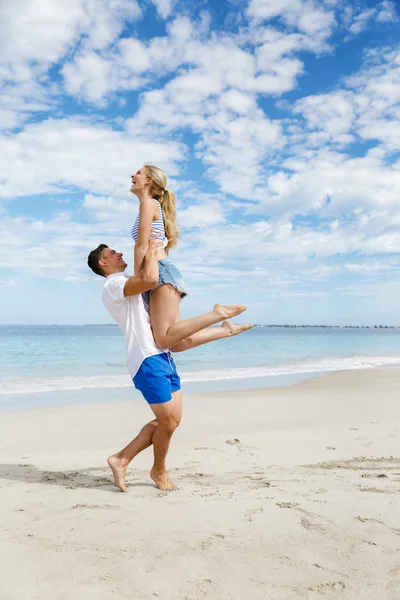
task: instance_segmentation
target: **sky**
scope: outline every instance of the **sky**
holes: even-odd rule
[[[101,242],[123,253],[128,264],[133,265],[133,247],[130,231],[138,210],[137,198],[129,192],[131,174],[148,162],[166,170],[169,188],[175,191],[181,235],[179,245],[169,256],[182,271],[190,296],[181,304],[183,318],[211,309],[215,302],[247,304],[246,321],[258,323],[361,324],[399,324],[400,256],[400,6],[391,1],[301,0],[73,0],[54,2],[44,0],[0,1],[0,251],[3,258],[0,273],[0,323],[41,324],[111,323],[101,301],[102,279],[87,269],[87,253]]]

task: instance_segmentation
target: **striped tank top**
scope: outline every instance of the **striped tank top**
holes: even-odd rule
[[[156,234],[160,234],[157,240],[163,243],[162,248],[166,247],[168,243],[165,232],[164,221],[163,217],[162,210],[160,203],[157,198],[153,198],[157,203],[159,211],[159,218],[152,223],[152,228]],[[135,242],[137,241],[139,224],[139,215],[138,215],[132,228],[131,234]]]

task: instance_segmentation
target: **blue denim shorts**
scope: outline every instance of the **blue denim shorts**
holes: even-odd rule
[[[172,399],[172,393],[181,389],[180,378],[177,372],[175,364],[170,353],[162,353],[148,357],[144,360],[133,379],[134,386],[141,392],[145,399],[150,404],[159,404],[167,402]]]
[[[169,258],[163,258],[158,261],[159,273],[159,278],[157,286],[152,290],[142,295],[145,296],[145,300],[149,301],[151,295],[153,291],[159,287],[164,284],[170,284],[174,287],[179,291],[182,299],[189,294],[185,289],[184,281],[181,273],[177,267],[173,264]]]

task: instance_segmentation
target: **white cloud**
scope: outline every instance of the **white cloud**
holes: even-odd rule
[[[372,20],[379,23],[392,23],[397,21],[396,9],[394,3],[388,0],[383,0],[372,7],[359,10],[357,6],[348,5],[345,8],[343,16],[343,21],[350,34],[357,35],[366,29]]]
[[[400,76],[399,47],[394,50],[368,53],[364,67],[356,74],[347,78],[345,88],[336,90],[330,93],[306,97],[298,101],[294,108],[295,114],[301,114],[306,120],[308,132],[303,135],[303,143],[308,146],[321,148],[324,144],[344,146],[358,139],[371,141],[376,143],[381,142],[381,150],[382,154],[396,152],[400,147],[399,109],[400,91]]]
[[[352,21],[349,27],[350,33],[354,34],[358,34],[367,28],[369,21],[377,15],[377,10],[374,8],[368,9],[363,10],[351,18]]]
[[[133,38],[126,38],[118,41],[118,48],[120,55],[120,62],[121,68],[125,67],[135,73],[141,73],[149,69],[151,65],[151,56],[149,50],[144,43],[137,39]]]
[[[389,0],[384,0],[379,4],[378,11],[377,20],[382,23],[394,23],[398,21],[398,18],[395,3]]]
[[[67,92],[73,96],[91,103],[98,104],[107,103],[113,98],[112,94],[130,89],[139,89],[160,73],[167,74],[184,62],[190,62],[186,54],[185,48],[188,42],[196,39],[198,34],[189,19],[184,17],[179,17],[168,25],[168,36],[152,38],[147,44],[135,38],[123,38],[111,47],[104,49],[100,52],[94,51],[91,44],[83,44],[81,49],[70,61],[65,63],[61,70]]]
[[[0,25],[0,37],[2,41],[2,64],[21,64],[42,63],[47,66],[58,61],[84,37],[84,43],[92,49],[101,49],[111,44],[120,33],[125,23],[140,18],[141,9],[135,0],[115,0],[111,2],[104,0],[70,0],[66,3],[50,3],[45,0],[15,0],[3,4]]]
[[[238,117],[217,111],[215,116],[208,119],[209,130],[203,133],[204,147],[199,150],[199,154],[205,164],[209,166],[208,172],[219,185],[224,193],[231,194],[241,198],[255,198],[259,199],[262,194],[260,183],[264,169],[263,162],[271,151],[282,144],[280,123],[269,121],[260,110]]]
[[[249,94],[244,93],[237,90],[231,89],[221,94],[220,101],[222,108],[229,109],[238,114],[243,115],[247,113],[256,109],[256,100],[254,96]]]
[[[115,130],[100,123],[94,124],[82,119],[71,119],[49,119],[41,123],[27,125],[25,129],[13,136],[0,136],[0,153],[3,158],[0,164],[0,197],[14,197],[46,193],[57,193],[64,189],[76,188],[100,194],[108,194],[113,193],[120,188],[124,181],[128,190],[131,171],[146,162],[152,161],[173,174],[178,172],[177,162],[184,158],[185,148],[181,143],[160,138],[154,141],[122,131]]]
[[[297,77],[303,73],[303,62],[292,55],[295,51],[304,50],[317,52],[322,50],[321,40],[310,34],[285,34],[272,28],[252,27],[247,37],[240,35],[209,34],[201,21],[191,22],[187,17],[178,17],[167,26],[168,36],[154,38],[145,43],[135,39],[123,39],[114,47],[94,56],[90,49],[84,48],[62,69],[68,92],[89,102],[100,102],[110,98],[109,93],[142,87],[160,75],[166,75],[181,66],[187,69],[169,82],[172,86],[190,88],[193,93],[199,86],[208,89],[213,84],[221,90],[230,88],[246,92],[278,95],[295,87]],[[240,44],[256,46],[255,56],[248,48],[242,48]],[[325,32],[324,37],[328,36],[331,32]]]
[[[345,155],[319,151],[313,157],[295,158],[293,162],[289,160],[285,161],[288,169],[295,169],[293,173],[281,170],[269,177],[267,190],[258,210],[266,210],[280,213],[285,212],[303,214],[310,212],[319,213],[320,216],[335,216],[355,210],[361,207],[365,210],[370,210],[380,206],[387,207],[393,211],[398,203],[398,191],[400,183],[400,170],[384,163],[381,159],[370,157],[353,159]]]
[[[138,202],[134,200],[127,200],[115,198],[111,196],[107,197],[100,196],[96,196],[92,194],[86,194],[83,203],[83,207],[90,213],[91,221],[96,223],[105,222],[108,228],[111,222],[114,228],[118,228],[123,229],[126,225],[128,219],[130,218],[133,226],[133,216],[137,214],[138,210]]]
[[[113,73],[112,63],[104,60],[95,51],[89,51],[76,57],[73,64],[68,64],[64,65],[62,72],[65,82],[65,88],[68,94],[73,95],[81,96],[90,102],[96,102],[101,100],[109,91],[115,87],[113,80],[114,71]]]
[[[151,0],[151,1],[154,5],[156,8],[157,12],[161,18],[166,19],[170,16],[173,9],[175,3],[174,0]]]
[[[45,114],[56,106],[56,102],[47,89],[33,78],[25,81],[3,83],[2,88],[2,92],[0,96],[0,130],[10,130],[20,126],[34,114],[41,113]]]
[[[345,270],[352,273],[356,273],[367,276],[367,277],[376,278],[377,274],[382,273],[399,269],[400,265],[398,261],[394,263],[393,261],[381,261],[374,260],[366,262],[350,263],[346,263],[344,266]]]
[[[147,161],[162,165],[173,178],[169,186],[177,191],[181,240],[174,257],[183,270],[190,288],[202,293],[216,282],[229,293],[244,276],[250,282],[246,294],[273,294],[288,301],[326,297],[325,287],[345,274],[355,280],[398,275],[398,262],[392,257],[400,251],[400,215],[398,208],[400,161],[396,162],[400,136],[400,73],[398,48],[369,50],[361,69],[332,90],[316,84],[317,93],[299,99],[290,112],[291,97],[301,97],[311,79],[307,55],[335,51],[328,45],[346,6],[344,19],[348,32],[355,34],[375,22],[396,22],[395,4],[385,0],[363,11],[346,2],[303,0],[252,0],[242,9],[240,27],[225,31],[206,17],[193,18],[187,5],[184,17],[170,0],[153,0],[159,17],[166,20],[165,34],[153,38],[139,33],[140,8],[136,1],[72,0],[55,8],[42,0],[17,0],[4,6],[0,34],[4,47],[0,78],[3,82],[0,115],[7,133],[0,136],[0,198],[52,194],[51,217],[13,217],[1,208],[0,249],[13,252],[12,281],[27,274],[72,282],[86,281],[90,276],[86,263],[87,251],[102,241],[132,255],[130,228],[137,211],[137,200],[129,195],[129,173]],[[63,116],[65,93],[71,96],[65,105],[69,114],[77,110],[75,102],[86,103],[84,116]],[[31,198],[30,213],[40,215],[42,198]],[[291,91],[286,104],[276,105],[276,99]],[[68,202],[60,206],[59,192],[68,193]],[[337,293],[356,293],[357,286]]]
[[[1,129],[15,128],[22,125],[33,113],[52,108],[59,99],[60,91],[56,85],[51,85],[47,74],[50,67],[58,62],[81,43],[85,49],[83,55],[86,59],[85,70],[91,73],[87,86],[88,92],[92,83],[94,90],[92,97],[98,99],[101,78],[105,76],[104,67],[91,51],[100,50],[110,45],[118,37],[126,23],[141,17],[141,9],[135,0],[115,0],[111,2],[104,0],[70,0],[66,3],[50,3],[45,0],[15,0],[1,5],[0,34],[2,49],[0,64],[0,84],[6,87],[0,103],[0,113],[3,117]],[[73,92],[86,84],[81,80],[78,86],[74,86],[70,79],[68,88]],[[77,78],[81,77],[76,68],[71,74]]]
[[[224,207],[222,203],[211,199],[200,204],[191,203],[188,207],[179,211],[178,215],[179,225],[186,229],[194,229],[206,227],[224,223],[226,219]]]
[[[335,23],[334,13],[329,7],[329,2],[326,7],[323,2],[316,2],[312,0],[281,0],[277,2],[274,0],[251,0],[248,7],[247,12],[248,16],[258,21],[268,21],[277,17],[281,18],[286,25],[290,26],[310,35],[314,35],[324,31],[327,35]]]
[[[24,0],[13,0],[13,2],[2,3],[2,17],[0,21],[0,37],[2,41],[2,60],[7,63],[38,61],[48,63],[55,62],[64,55],[68,48],[74,44],[79,30],[79,24],[84,15],[82,0],[70,0],[66,3],[50,3],[45,0],[32,0],[28,2]]]

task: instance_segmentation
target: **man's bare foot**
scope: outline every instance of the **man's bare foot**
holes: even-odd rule
[[[175,485],[170,478],[166,470],[161,472],[157,471],[153,468],[150,473],[151,478],[152,478],[156,485],[160,490],[167,491],[172,491],[177,489]]]
[[[112,471],[114,478],[115,484],[123,493],[128,491],[127,485],[126,487],[125,479],[126,465],[124,466],[121,461],[116,455],[111,455],[107,460],[108,463]]]
[[[235,305],[231,305],[215,304],[213,311],[217,313],[221,316],[221,320],[224,319],[228,319],[238,315],[245,311],[247,308],[246,306],[241,304]]]
[[[227,335],[230,336],[234,336],[239,334],[254,327],[254,325],[252,324],[234,324],[227,320],[222,323],[222,327],[224,327],[227,331]]]

